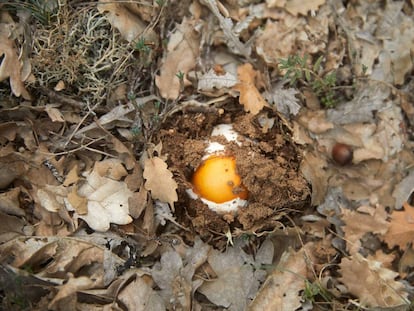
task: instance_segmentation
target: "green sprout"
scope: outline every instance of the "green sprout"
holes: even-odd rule
[[[316,302],[316,297],[320,297],[322,298],[324,302],[330,302],[332,299],[331,294],[324,288],[322,286],[319,282],[313,282],[313,283],[308,280],[305,280],[305,288],[303,292],[303,299],[307,301],[311,301],[312,303]]]
[[[176,72],[176,77],[181,81],[185,80],[184,79],[184,73],[180,71],[177,73]]]
[[[337,81],[336,78],[336,72],[330,72],[325,74],[321,74],[323,56],[321,56],[314,62],[313,66],[308,64],[308,55],[301,57],[298,55],[292,55],[285,59],[279,59],[279,69],[284,70],[284,78],[289,82],[290,86],[297,86],[298,83],[311,88],[314,93],[321,102],[324,107],[331,108],[336,105],[336,94],[335,90]]]
[[[162,7],[166,4],[166,0],[157,0],[155,1],[158,6]]]
[[[10,1],[5,3],[6,7],[4,8],[14,11],[25,10],[29,12],[31,16],[44,25],[48,25],[51,21],[51,17],[55,14],[58,6],[58,2],[56,1],[32,0],[24,2],[20,1]]]
[[[135,50],[136,50],[143,53],[148,54],[151,50],[151,48],[147,45],[144,37],[140,37],[136,43],[135,44]]]
[[[134,49],[139,52],[140,58],[144,65],[144,66],[148,66],[150,63],[151,56],[152,52],[152,49],[150,45],[148,44],[143,36],[142,36],[138,39],[139,40],[135,42]]]

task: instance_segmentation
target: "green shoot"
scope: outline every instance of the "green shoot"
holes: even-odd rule
[[[176,72],[176,77],[181,81],[183,81],[184,77],[184,73],[180,71],[177,73]]]
[[[308,55],[301,57],[298,55],[293,55],[285,59],[279,59],[279,67],[284,73],[284,78],[289,82],[290,86],[297,86],[298,83],[307,87],[310,87],[314,93],[319,99],[324,107],[331,108],[336,105],[336,95],[335,91],[336,85],[336,72],[332,72],[325,74],[321,74],[322,68],[321,64],[324,56],[320,56],[313,65],[309,65],[307,61],[308,59]]]
[[[166,0],[157,0],[155,1],[156,3],[159,7],[163,7],[166,3]]]
[[[12,11],[26,10],[26,11],[30,12],[31,16],[44,25],[48,25],[50,23],[52,15],[55,14],[57,7],[57,2],[37,0],[30,0],[26,2],[14,1],[6,2],[6,9],[10,9]]]

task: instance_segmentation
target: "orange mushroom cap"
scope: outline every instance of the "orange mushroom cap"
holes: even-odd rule
[[[232,156],[226,156],[212,156],[206,159],[196,170],[192,178],[192,183],[194,188],[194,192],[203,198],[216,203],[222,203],[230,201],[237,198],[243,199],[247,199],[248,195],[248,192],[244,185],[242,185],[241,178],[236,171],[236,159]]]

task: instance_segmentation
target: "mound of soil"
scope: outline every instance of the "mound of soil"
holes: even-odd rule
[[[178,184],[178,200],[175,211],[178,221],[184,225],[191,228],[206,240],[217,239],[217,235],[223,236],[230,231],[234,234],[241,233],[257,233],[274,229],[280,222],[284,215],[301,211],[309,202],[311,191],[309,184],[299,171],[301,157],[299,149],[291,140],[291,134],[288,129],[271,109],[254,116],[245,113],[238,107],[231,104],[223,108],[187,109],[168,116],[156,138],[163,143],[163,151],[168,157],[167,162]],[[217,141],[226,146],[227,151],[236,157],[236,167],[244,185],[249,190],[248,206],[239,207],[237,214],[230,214],[220,215],[210,209],[199,199],[195,200],[189,197],[186,191],[192,187],[190,182],[192,174],[202,161],[207,144],[212,141]],[[223,136],[211,137],[211,130],[218,124],[232,124],[242,142],[240,146],[233,142],[228,142]]]

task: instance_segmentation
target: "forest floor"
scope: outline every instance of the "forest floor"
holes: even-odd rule
[[[413,310],[414,290],[414,1],[330,0],[245,0],[157,0],[153,1],[5,0],[0,7],[0,310]],[[212,168],[210,162],[226,160],[233,172],[225,165]]]

